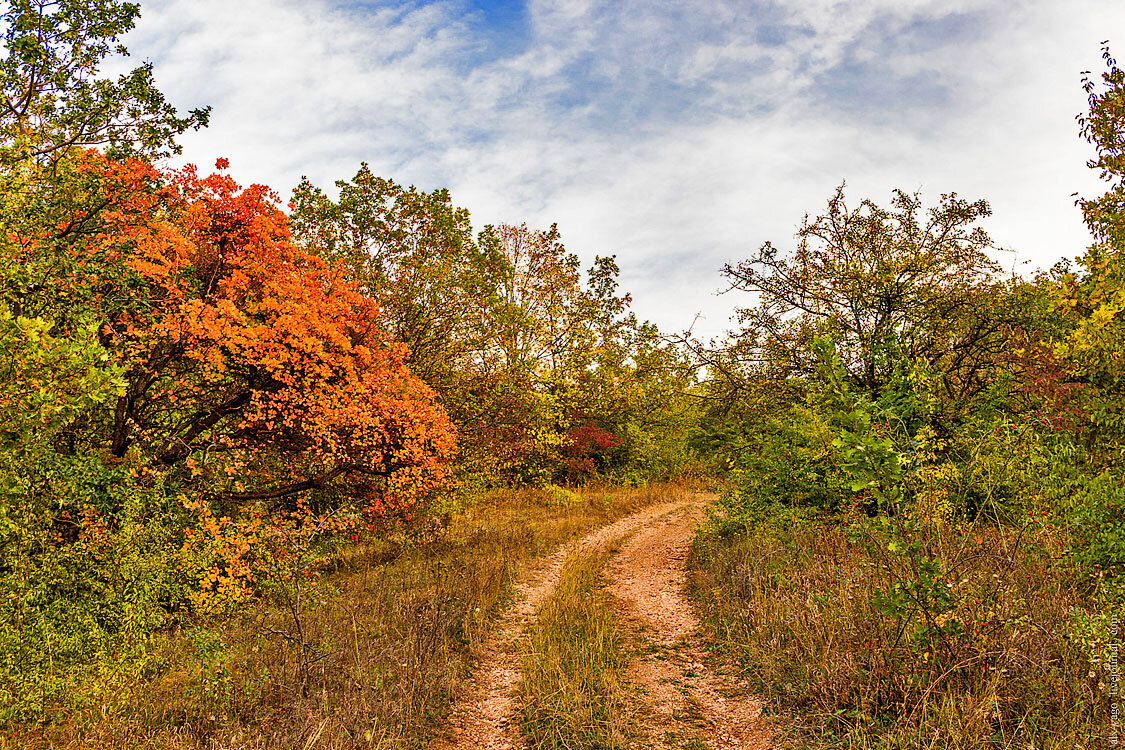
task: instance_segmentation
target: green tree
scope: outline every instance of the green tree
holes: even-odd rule
[[[338,264],[380,307],[390,335],[410,347],[410,370],[438,392],[461,437],[462,473],[513,482],[542,482],[564,473],[573,441],[569,431],[588,423],[613,431],[617,446],[628,422],[636,434],[616,454],[620,465],[647,453],[640,385],[626,398],[610,398],[629,383],[655,387],[656,374],[635,378],[633,354],[650,363],[658,358],[655,332],[642,328],[628,311],[629,297],[618,290],[619,269],[612,257],[596,257],[584,279],[580,260],[564,247],[557,227],[537,231],[524,225],[489,226],[474,236],[467,210],[454,206],[447,190],[425,192],[378,177],[364,164],[352,179],[336,183],[340,196],[335,200],[305,179],[294,192],[289,223],[299,245]]]
[[[986,201],[969,202],[953,194],[943,195],[937,206],[924,211],[920,197],[896,190],[887,209],[865,199],[854,209],[847,206],[842,185],[829,200],[826,212],[810,220],[807,216],[797,232],[798,244],[794,252],[783,255],[768,241],[751,258],[722,268],[731,289],[755,293],[759,304],[737,311],[742,330],[735,346],[743,359],[776,369],[780,377],[812,377],[819,362],[811,342],[818,336],[828,336],[838,341],[847,378],[854,385],[875,396],[895,370],[897,359],[926,359],[939,374],[948,400],[963,404],[987,388],[990,369],[1005,345],[1004,333],[1013,317],[1003,304],[1004,286],[998,279],[998,267],[987,255],[992,240],[976,223],[991,213]]]
[[[1107,69],[1101,75],[1100,87],[1087,71],[1083,76],[1082,85],[1088,96],[1089,112],[1077,118],[1082,136],[1095,148],[1096,156],[1087,163],[1089,167],[1098,171],[1102,179],[1109,183],[1109,190],[1098,198],[1078,200],[1087,224],[1101,247],[1118,251],[1125,247],[1125,125],[1125,70],[1120,69],[1107,44],[1102,47],[1102,57]]]
[[[1099,85],[1086,74],[1082,83],[1089,97],[1089,114],[1078,117],[1082,135],[1094,146],[1096,156],[1088,162],[1110,186],[1102,196],[1077,201],[1095,241],[1079,260],[1079,273],[1067,275],[1062,282],[1057,304],[1060,310],[1075,326],[1058,349],[1071,365],[1073,376],[1091,389],[1087,401],[1095,431],[1093,437],[1103,437],[1114,444],[1125,437],[1125,424],[1122,408],[1125,401],[1125,209],[1125,74],[1105,46],[1102,53],[1106,66]]]
[[[139,155],[151,157],[180,152],[174,138],[186,130],[206,125],[210,108],[200,108],[180,117],[153,83],[151,64],[146,63],[114,79],[98,77],[103,60],[110,54],[127,55],[118,38],[133,27],[140,11],[136,4],[114,0],[7,0],[1,19],[5,55],[0,64],[0,163],[10,164],[28,159],[53,162],[74,147],[100,147],[112,156]]]
[[[290,226],[295,240],[308,250],[332,261],[352,276],[360,290],[379,303],[389,333],[411,349],[411,369],[446,398],[464,387],[465,363],[481,359],[497,280],[505,264],[490,245],[475,240],[467,210],[454,206],[447,189],[427,193],[374,175],[365,163],[351,180],[338,180],[339,198],[334,201],[305,178],[295,190],[291,202]]]

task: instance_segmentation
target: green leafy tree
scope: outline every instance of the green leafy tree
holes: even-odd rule
[[[1083,87],[1088,96],[1089,112],[1078,116],[1081,134],[1095,148],[1096,156],[1087,163],[1089,167],[1098,171],[1101,178],[1109,183],[1110,189],[1098,198],[1078,200],[1086,222],[1101,247],[1118,251],[1125,247],[1125,125],[1125,70],[1121,70],[1106,43],[1101,50],[1106,69],[1100,76],[1100,83],[1085,72],[1082,81]]]
[[[663,409],[646,410],[639,401],[663,379],[654,363],[666,355],[655,331],[640,325],[628,312],[629,296],[618,289],[619,268],[612,257],[596,257],[584,280],[580,260],[564,247],[557,227],[537,231],[524,225],[489,226],[474,236],[467,210],[454,206],[447,190],[425,192],[378,177],[364,164],[352,179],[335,183],[340,193],[335,200],[305,179],[293,193],[290,222],[295,240],[308,250],[337,264],[378,305],[390,335],[410,347],[410,369],[438,393],[461,438],[462,475],[514,482],[542,482],[565,475],[575,445],[570,432],[588,425],[612,435],[614,457],[599,457],[600,470],[652,463],[648,444]],[[669,463],[673,451],[652,465]]]
[[[758,305],[737,311],[742,330],[735,349],[741,351],[741,358],[774,369],[780,377],[813,375],[818,361],[811,342],[818,336],[830,336],[838,342],[849,382],[874,396],[894,370],[896,357],[928,360],[939,373],[949,401],[960,404],[985,391],[994,359],[1005,347],[1004,332],[1012,320],[1003,305],[1004,286],[997,281],[998,267],[987,255],[992,240],[976,223],[991,213],[986,201],[969,202],[953,194],[944,195],[937,206],[924,211],[920,197],[896,190],[887,209],[865,199],[854,209],[847,206],[842,185],[829,200],[826,212],[813,219],[805,218],[797,233],[798,245],[792,253],[782,254],[768,241],[749,259],[722,268],[731,289],[757,294]]]
[[[1087,75],[1082,82],[1089,97],[1089,114],[1079,117],[1082,135],[1095,147],[1096,157],[1088,162],[1110,186],[1102,196],[1077,201],[1095,241],[1080,259],[1080,272],[1064,277],[1058,296],[1057,307],[1075,326],[1058,350],[1071,364],[1075,378],[1093,389],[1089,394],[1088,406],[1095,433],[1113,442],[1125,439],[1125,420],[1121,417],[1125,400],[1125,199],[1125,74],[1111,55],[1108,46],[1102,49],[1107,70],[1102,73],[1100,85]]]
[[[117,0],[7,0],[1,20],[5,55],[0,64],[0,162],[9,164],[25,160],[54,161],[74,147],[98,147],[113,155],[142,155],[152,157],[180,151],[174,139],[185,130],[206,125],[210,108],[195,109],[186,116],[180,116],[153,83],[151,64],[146,63],[114,79],[98,76],[103,61],[109,54],[128,54],[118,39],[133,27],[139,14],[138,5]]]
[[[484,416],[469,394],[480,388],[478,366],[485,361],[490,327],[495,321],[496,286],[505,266],[495,246],[475,240],[467,210],[454,206],[447,190],[423,192],[374,175],[364,163],[352,179],[338,181],[339,197],[335,201],[305,179],[295,190],[291,202],[290,225],[295,241],[308,250],[333,262],[353,279],[360,290],[378,303],[389,334],[410,348],[412,371],[441,395],[460,429],[470,429]]]

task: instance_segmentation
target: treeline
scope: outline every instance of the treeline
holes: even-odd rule
[[[692,418],[693,370],[653,327],[630,314],[613,257],[599,257],[585,273],[556,231],[504,225],[476,231],[445,190],[428,193],[374,176],[364,165],[334,198],[305,181],[295,190],[287,212],[269,188],[236,184],[221,158],[214,173],[162,167],[183,131],[207,125],[208,110],[179,115],[155,87],[147,64],[115,79],[98,77],[99,66],[138,17],[137,6],[112,0],[78,3],[15,0],[3,12],[4,58],[0,65],[0,514],[0,724],[41,720],[102,699],[96,688],[142,673],[149,661],[153,633],[163,629],[219,620],[265,594],[292,610],[293,639],[307,672],[310,657],[300,620],[307,582],[325,549],[421,516],[435,496],[491,486],[605,480],[636,484],[683,470],[690,460],[685,428]]]
[[[474,235],[467,211],[454,206],[446,189],[426,193],[374,176],[365,164],[351,180],[338,180],[336,201],[305,179],[292,194],[290,222],[296,244],[331,263],[378,305],[389,336],[410,348],[410,371],[436,391],[461,440],[456,473],[464,481],[509,483],[580,482],[595,477],[633,484],[672,474],[690,462],[685,429],[692,423],[694,370],[682,353],[664,340],[654,325],[639,321],[629,312],[630,296],[619,291],[614,257],[598,257],[584,273],[576,256],[566,251],[557,227],[536,231],[524,225],[488,226]]]
[[[1095,241],[1074,265],[1064,261],[1030,279],[1004,274],[990,254],[996,248],[978,223],[990,213],[988,204],[949,194],[927,209],[917,195],[895,191],[888,206],[866,200],[850,206],[841,185],[820,215],[804,221],[789,252],[767,243],[753,256],[721,271],[732,289],[757,294],[757,305],[738,311],[741,330],[723,346],[695,347],[710,368],[701,441],[729,473],[731,487],[721,500],[726,512],[697,543],[696,586],[715,629],[747,668],[747,680],[818,740],[853,747],[1108,747],[1116,736],[1111,719],[1116,674],[1110,662],[1125,593],[1125,202],[1125,74],[1105,48],[1105,73],[1083,79],[1091,108],[1079,120],[1082,134],[1096,150],[1090,164],[1109,183],[1106,194],[1078,202]]]

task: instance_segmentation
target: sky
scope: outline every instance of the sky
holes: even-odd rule
[[[536,229],[558,223],[566,247],[588,263],[596,255],[615,254],[636,313],[671,333],[690,328],[703,337],[722,335],[734,308],[752,302],[738,291],[722,295],[721,265],[747,257],[766,240],[785,250],[804,215],[821,213],[835,187],[846,180],[849,204],[867,198],[886,205],[894,188],[920,192],[927,206],[949,192],[990,201],[994,214],[986,223],[1005,269],[1025,273],[1080,254],[1089,240],[1072,195],[1093,196],[1105,191],[1086,163],[1093,150],[1079,138],[1075,116],[1086,108],[1080,72],[1101,70],[1100,42],[1118,39],[1125,51],[1125,2],[1112,0],[438,0],[141,0],[141,20],[125,39],[134,61],[150,60],[160,89],[180,109],[213,106],[210,127],[181,137],[185,159],[205,167],[226,156],[238,181],[268,184],[285,198],[303,175],[327,189],[368,162],[375,174],[428,190],[447,186],[455,203],[470,210],[475,225],[524,222]]]

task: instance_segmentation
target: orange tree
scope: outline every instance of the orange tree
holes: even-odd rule
[[[329,490],[378,509],[388,503],[408,503],[441,480],[455,438],[432,391],[408,371],[406,346],[390,342],[376,303],[325,261],[301,251],[289,240],[286,221],[269,190],[257,185],[243,190],[225,174],[201,177],[191,168],[165,176],[141,162],[113,163],[91,155],[92,169],[104,169],[106,197],[113,207],[94,243],[115,248],[141,287],[136,299],[104,323],[102,343],[128,364],[125,390],[115,402],[107,437],[109,452],[122,458],[134,447],[155,467],[183,466],[215,498],[234,503],[283,500],[311,490]]]
[[[260,589],[265,575],[291,593],[295,573],[314,565],[318,540],[371,515],[402,513],[444,478],[454,434],[432,391],[409,372],[407,348],[388,333],[387,317],[342,267],[297,249],[274,197],[259,185],[243,190],[226,176],[158,170],[143,160],[176,151],[175,135],[206,122],[205,109],[181,118],[153,85],[147,64],[115,79],[98,77],[99,64],[136,20],[137,5],[113,0],[15,0],[0,7],[4,52],[0,65],[0,412],[0,699],[0,722],[38,717],[82,701],[98,702],[99,673],[128,676],[143,668],[152,630],[190,608],[206,613]],[[300,559],[281,572],[270,566],[283,552]]]
[[[0,719],[41,716],[53,706],[100,700],[84,676],[106,663],[125,676],[145,663],[147,635],[173,613],[223,614],[266,586],[288,602],[303,590],[302,576],[315,566],[320,540],[369,518],[408,513],[413,503],[443,480],[456,437],[432,391],[409,372],[406,346],[390,341],[377,305],[327,262],[298,250],[288,239],[286,221],[269,192],[258,185],[244,190],[226,175],[199,176],[194,169],[165,173],[141,161],[114,161],[96,152],[75,152],[54,164],[54,184],[37,181],[5,204],[0,319],[0,349],[5,355],[0,411],[7,419],[0,441],[0,589],[9,606],[0,607]],[[295,562],[283,569],[269,564],[282,558]]]

